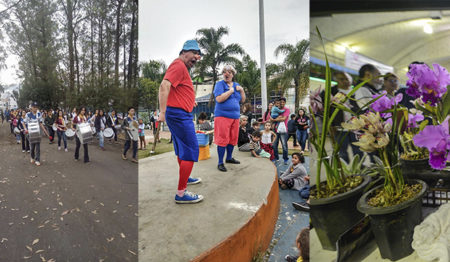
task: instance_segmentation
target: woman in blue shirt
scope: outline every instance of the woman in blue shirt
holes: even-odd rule
[[[222,80],[216,83],[214,91],[215,101],[216,101],[214,114],[215,118],[214,127],[214,137],[217,147],[219,160],[218,161],[218,169],[221,171],[226,172],[227,170],[224,165],[223,158],[225,154],[225,151],[227,151],[226,163],[239,164],[240,162],[234,159],[232,155],[233,150],[238,141],[239,133],[240,103],[244,102],[246,98],[244,89],[237,83],[232,81],[236,71],[231,65],[226,65],[223,69],[222,72],[224,80]]]

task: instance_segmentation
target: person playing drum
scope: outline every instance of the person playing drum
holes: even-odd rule
[[[115,109],[114,111],[113,109],[110,115],[107,120],[107,126],[111,128],[112,128],[113,132],[114,132],[114,140],[116,144],[117,142],[117,131],[116,126],[119,125],[119,124]]]
[[[55,121],[56,126],[57,128],[58,144],[58,150],[61,150],[61,139],[62,139],[64,144],[64,148],[65,152],[68,152],[67,145],[67,140],[65,132],[67,130],[66,123],[65,119],[63,115],[63,111],[62,110],[58,110],[57,113],[57,117]]]
[[[72,123],[72,128],[74,132],[76,129],[77,124],[86,123],[87,119],[85,115],[86,113],[86,109],[85,107],[81,107],[79,112],[78,112],[77,116],[75,116]],[[75,156],[74,154],[75,160],[77,160],[78,162],[79,156],[79,152],[81,144],[81,142],[77,133],[76,137],[76,141]],[[86,143],[87,144],[83,144],[84,152],[84,163],[90,162],[88,152],[88,144]]]
[[[25,119],[25,135],[29,132],[28,128],[31,123],[33,122],[37,122],[42,131],[48,136],[50,136],[49,135],[43,124],[43,119],[41,114],[42,113],[38,111],[38,106],[37,102],[33,102],[31,106],[32,110],[26,114]],[[40,141],[38,142],[30,142],[31,152],[31,157],[30,162],[36,164],[36,166],[40,166]]]
[[[131,142],[132,144],[133,155],[132,158],[132,162],[137,163],[138,163],[137,158],[137,157],[138,135],[137,133],[138,129],[137,123],[135,115],[135,111],[134,107],[130,107],[128,110],[128,115],[124,120],[122,124],[122,129],[126,130],[126,141],[124,146],[124,150],[122,156],[122,160],[127,160],[126,154],[130,147]]]

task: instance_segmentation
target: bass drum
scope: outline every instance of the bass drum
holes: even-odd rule
[[[75,132],[71,129],[66,130],[65,132],[67,139],[72,140],[75,136]]]
[[[103,131],[103,135],[105,138],[109,138],[108,139],[113,137],[114,136],[114,132],[112,128],[107,128]]]

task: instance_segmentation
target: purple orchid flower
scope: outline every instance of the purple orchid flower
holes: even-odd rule
[[[407,94],[415,98],[421,97],[422,101],[426,103],[430,102],[430,105],[435,106],[439,102],[442,97],[447,91],[447,87],[450,83],[450,75],[447,70],[443,67],[437,64],[433,64],[434,71],[425,64],[412,64],[410,70],[407,74],[408,79],[407,84],[408,88],[409,87],[406,91]]]
[[[391,99],[387,97],[387,92],[383,91],[381,95],[373,95],[374,100],[376,97],[380,97],[380,98],[371,104],[370,107],[373,111],[377,112],[381,112],[380,113],[381,117],[386,118],[387,118],[391,117],[391,113],[381,113],[382,112],[391,109],[394,105],[399,103],[401,102],[403,98],[403,94],[400,93]]]
[[[416,114],[409,114],[408,117],[408,128],[417,128],[418,126],[417,122],[423,121],[424,120],[424,116],[422,114],[418,113]]]
[[[450,156],[449,152],[450,148],[450,144],[449,125],[448,126],[449,117],[441,124],[434,126],[427,126],[413,138],[414,144],[420,147],[425,147],[430,151],[429,158],[429,163],[432,168],[442,170],[446,165],[446,161],[450,161]]]

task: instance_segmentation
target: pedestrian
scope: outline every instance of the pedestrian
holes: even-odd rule
[[[192,81],[189,74],[188,69],[192,68],[201,58],[201,51],[196,40],[187,40],[179,54],[179,57],[173,61],[167,70],[159,90],[160,115],[158,121],[161,122],[166,122],[172,135],[175,152],[178,158],[179,170],[179,178],[178,189],[175,198],[175,203],[197,203],[203,200],[203,196],[192,193],[186,190],[188,184],[195,184],[200,182],[201,178],[190,178],[194,162],[198,162],[199,150],[198,141],[197,141],[193,119],[191,113],[195,104],[195,93]]]
[[[127,160],[126,156],[127,152],[130,148],[132,145],[132,160],[130,160],[134,163],[138,163],[137,158],[138,142],[139,130],[138,132],[139,127],[138,123],[136,120],[135,112],[135,108],[133,107],[129,107],[127,116],[122,123],[122,129],[126,131],[126,143],[125,141],[122,157],[123,160]]]
[[[303,155],[303,152],[306,148],[306,142],[308,138],[309,118],[310,117],[306,116],[305,111],[304,109],[300,109],[298,110],[298,114],[296,117],[295,122],[297,126],[297,140],[299,141],[301,154],[302,153]]]
[[[139,125],[139,132],[140,148],[141,150],[145,150],[146,149],[145,134],[145,125],[142,118],[141,117],[138,121]]]
[[[114,140],[117,145],[117,134],[118,130],[116,129],[116,125],[117,127],[119,123],[118,120],[115,110],[112,110],[110,115],[107,119],[107,126],[111,128],[113,130],[114,134]]]
[[[239,131],[240,103],[245,101],[246,97],[244,89],[237,83],[232,81],[237,71],[230,65],[225,65],[222,71],[223,77],[224,79],[216,83],[214,90],[214,94],[216,102],[214,113],[215,117],[214,132],[214,141],[217,146],[218,156],[218,170],[225,172],[227,171],[223,161],[226,152],[227,154],[225,163],[240,164],[238,160],[234,159],[232,155],[234,147],[238,141]],[[247,103],[244,107],[245,114],[248,118],[249,122],[252,116],[250,108]],[[250,127],[247,121],[247,128]]]
[[[289,161],[288,152],[288,148],[287,141],[288,137],[287,126],[288,119],[290,115],[290,111],[289,108],[285,107],[286,103],[286,98],[283,97],[279,99],[280,103],[280,108],[278,108],[285,111],[275,119],[271,118],[271,121],[279,123],[277,128],[276,128],[275,132],[277,135],[275,140],[273,144],[275,160],[279,160],[279,156],[278,147],[280,141],[281,141],[282,148],[282,152],[285,166],[286,165],[288,165],[288,159]],[[282,125],[283,122],[284,124],[284,130],[280,128]]]
[[[299,146],[297,144],[297,133],[296,135],[297,130],[297,126],[295,120],[296,116],[295,114],[291,114],[290,119],[288,122],[288,141],[292,135],[293,139],[293,146],[295,147]]]
[[[31,111],[26,114],[25,121],[26,125],[25,126],[25,132],[26,134],[30,134],[29,129],[32,123],[37,123],[39,127],[39,132],[40,134],[42,130],[48,137],[49,135],[43,124],[43,120],[41,112],[38,111],[38,106],[37,102],[33,102],[31,106]],[[31,158],[30,161],[33,165],[33,162],[36,166],[40,166],[40,140],[38,141],[30,141]]]
[[[104,140],[103,131],[105,130],[106,126],[106,117],[104,116],[104,112],[101,108],[98,112],[98,116],[95,119],[95,120],[94,124],[98,139],[99,139],[99,146],[101,150],[105,151],[104,144]]]
[[[87,123],[86,111],[86,107],[81,107],[79,112],[78,113],[74,118],[72,124],[72,128],[75,132],[78,124]],[[75,153],[74,157],[77,162],[79,158],[79,151],[81,146],[81,142],[78,136],[78,132],[76,132],[76,144]],[[88,148],[88,144],[84,142],[83,146],[84,152],[84,163],[86,163],[90,162]]]
[[[247,125],[247,129],[248,127],[249,129],[252,124],[253,116],[252,110],[252,107],[250,103],[245,103],[243,106],[242,114],[248,117]],[[241,101],[245,101],[245,99]]]
[[[63,112],[62,110],[58,110],[57,113],[57,117],[55,121],[55,123],[57,128],[58,144],[58,150],[61,150],[61,140],[63,140],[64,150],[66,152],[68,152],[67,145],[67,140],[65,132],[67,129],[66,124],[66,120],[63,116]]]
[[[54,118],[52,109],[49,109],[47,113],[44,120],[45,126],[49,134],[50,134],[49,139],[50,139],[49,144],[53,144],[55,134],[54,133],[53,126],[54,122]]]
[[[20,133],[22,144],[22,151],[23,153],[28,152],[29,154],[30,150],[30,146],[28,138],[26,134],[25,133],[25,127],[26,123],[25,122],[24,113],[20,111],[18,120],[18,126]]]

